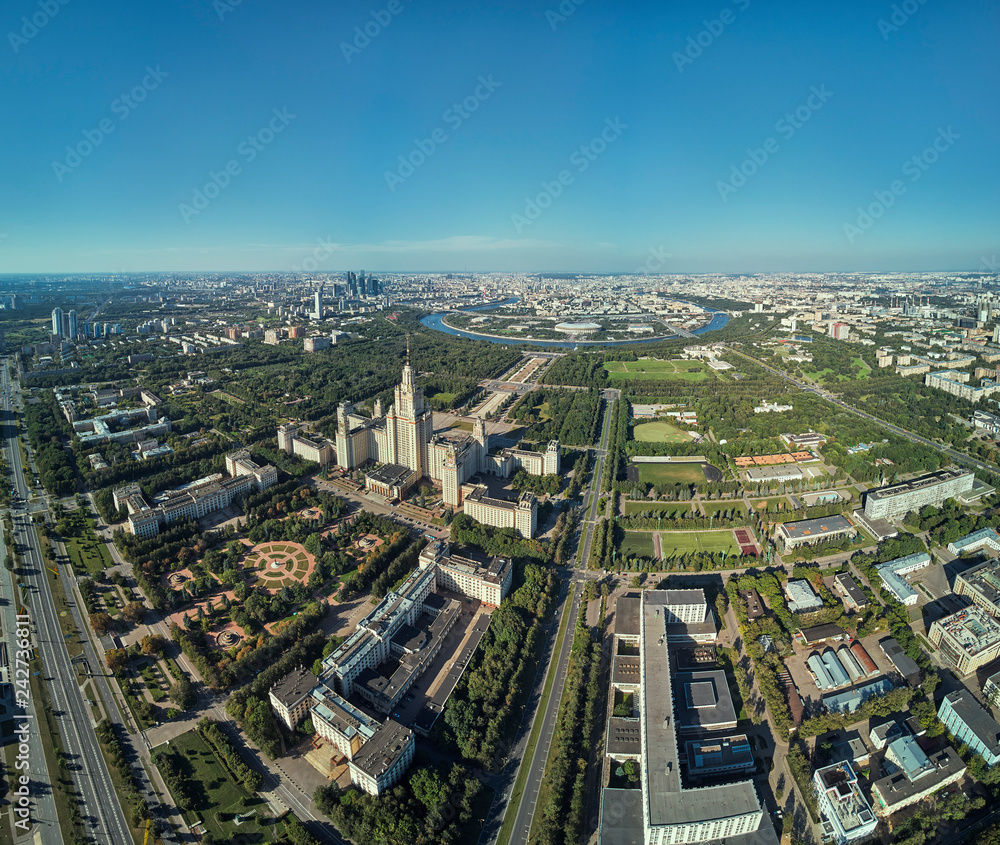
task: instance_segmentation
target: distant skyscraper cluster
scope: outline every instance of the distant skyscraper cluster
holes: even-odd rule
[[[51,334],[61,339],[76,339],[78,332],[78,316],[76,310],[70,310],[68,313],[57,307],[52,310],[52,316]]]

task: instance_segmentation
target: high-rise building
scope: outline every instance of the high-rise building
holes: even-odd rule
[[[318,320],[322,319],[323,314],[322,301],[322,288],[314,292],[314,302],[313,313],[314,319]]]
[[[57,307],[52,310],[52,316],[51,333],[60,337],[62,337],[63,329],[63,312],[61,308]]]
[[[76,339],[78,332],[78,316],[76,310],[70,310],[68,316],[68,338],[72,340]]]

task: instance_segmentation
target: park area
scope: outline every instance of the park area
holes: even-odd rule
[[[684,359],[670,360],[645,359],[637,361],[606,361],[604,367],[612,380],[640,380],[655,381],[678,380],[693,382],[702,381],[709,377],[711,371],[704,362]]]
[[[632,438],[637,441],[647,442],[688,443],[692,438],[692,434],[666,422],[657,421],[634,425]]]
[[[197,730],[191,730],[171,740],[172,757],[187,786],[189,800],[181,808],[187,822],[191,827],[200,821],[204,831],[211,834],[215,842],[239,845],[276,841],[278,832],[275,827],[273,815],[264,799],[247,793],[235,780],[219,758],[208,745]]]

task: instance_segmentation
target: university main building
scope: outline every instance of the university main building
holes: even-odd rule
[[[456,438],[434,434],[431,408],[425,402],[423,390],[416,385],[409,359],[402,371],[402,382],[395,388],[394,403],[385,414],[380,401],[376,400],[372,419],[355,414],[352,403],[340,403],[337,415],[336,458],[339,465],[350,472],[372,461],[380,465],[366,475],[366,487],[389,498],[402,498],[424,476],[440,484],[444,503],[452,507],[463,506],[467,515],[488,525],[513,528],[525,537],[532,537],[536,527],[537,501],[531,492],[522,493],[516,502],[490,497],[486,484],[469,483],[477,473],[488,473],[506,478],[520,468],[533,475],[559,473],[559,441],[551,441],[543,453],[505,448],[491,455],[483,419],[476,419],[472,434]]]

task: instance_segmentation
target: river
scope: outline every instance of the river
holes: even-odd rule
[[[561,341],[537,339],[497,337],[453,328],[444,323],[447,312],[426,315],[419,321],[426,327],[452,335],[469,339],[484,340],[497,344],[510,345],[534,345],[542,347],[552,347],[573,349],[579,346],[614,346],[656,342],[648,337],[639,337],[634,339],[618,341]],[[711,331],[721,329],[729,322],[729,315],[723,312],[705,308],[708,312],[713,313],[712,319],[707,325],[693,331],[696,336]],[[517,297],[498,303],[461,309],[465,311],[482,311],[494,309],[517,301]]]

